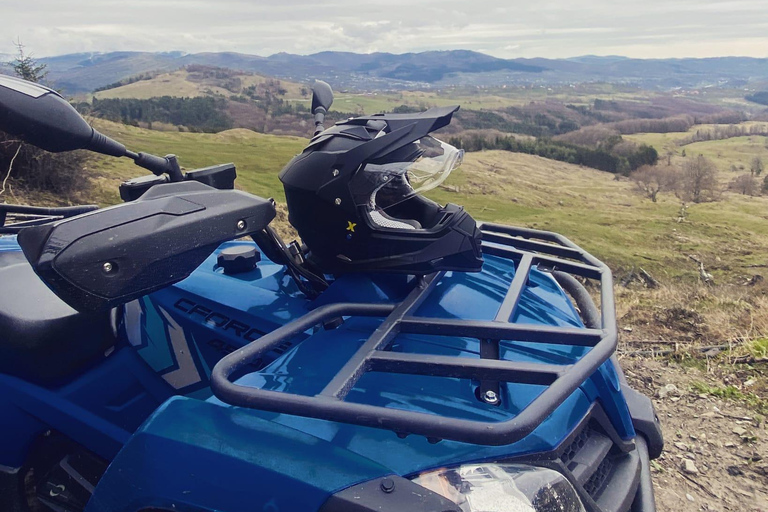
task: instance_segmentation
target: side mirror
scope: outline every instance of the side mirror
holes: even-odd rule
[[[333,102],[333,92],[329,84],[320,80],[316,80],[312,87],[313,92],[311,109],[313,114],[318,114],[319,109],[323,109],[323,114],[327,113]]]
[[[56,295],[76,310],[83,311],[109,309],[187,278],[222,242],[262,231],[276,215],[273,201],[235,190],[218,190],[194,181],[155,185],[135,201],[91,212],[40,226],[25,228],[18,234],[18,242],[34,270]]]
[[[325,115],[330,108],[333,102],[333,92],[329,84],[320,80],[316,80],[312,87],[313,92],[312,101],[312,112],[314,116],[315,127],[314,136],[320,133],[324,130],[323,123]]]
[[[121,144],[93,129],[68,102],[55,91],[35,83],[0,74],[0,130],[4,131],[36,146],[51,152],[61,152],[84,149],[118,157],[126,155],[126,148]]]

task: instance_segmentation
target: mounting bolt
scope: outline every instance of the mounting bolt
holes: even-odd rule
[[[382,491],[386,493],[390,493],[394,491],[395,487],[395,482],[390,478],[384,478],[381,482],[380,487]]]
[[[334,169],[332,173],[332,174],[334,177],[338,176],[340,172],[339,171],[338,169]]]
[[[236,224],[236,228],[241,231],[245,229],[246,227],[246,222],[243,220],[238,220]]]
[[[107,273],[111,273],[114,269],[114,265],[110,262],[105,262],[102,266],[104,272]]]
[[[341,198],[336,198],[334,202],[335,202],[335,206],[336,204],[337,206],[341,204]]]
[[[491,390],[487,390],[483,395],[483,401],[484,401],[489,404],[495,405],[495,404],[499,403],[499,399],[498,395],[495,391]]]

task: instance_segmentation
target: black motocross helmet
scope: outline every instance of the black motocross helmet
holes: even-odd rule
[[[480,244],[481,236],[475,221],[462,207],[452,204],[442,206],[419,194],[437,186],[461,163],[463,152],[429,135],[433,131],[448,125],[457,107],[443,107],[416,114],[384,114],[354,118],[338,123],[315,136],[308,147],[282,170],[279,176],[284,186],[290,221],[308,248],[308,258],[325,272],[335,274],[356,271],[425,274],[441,270],[480,271],[483,263]]]

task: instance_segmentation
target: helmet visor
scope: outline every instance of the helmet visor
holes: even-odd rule
[[[406,167],[406,176],[413,189],[413,194],[419,194],[435,188],[444,182],[453,170],[461,165],[463,158],[464,152],[451,145],[432,137],[426,137],[416,142],[423,151],[422,155]]]
[[[350,184],[354,195],[366,189],[370,191],[366,198],[368,205],[371,209],[379,208],[384,209],[404,201],[413,196],[434,189],[445,181],[452,171],[461,165],[464,152],[429,135],[413,143],[418,147],[418,157],[412,161],[377,164],[368,164],[360,170]]]

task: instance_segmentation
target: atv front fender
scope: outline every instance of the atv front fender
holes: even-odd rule
[[[131,438],[113,461],[99,483],[85,512],[134,512],[147,508],[180,511],[239,511],[318,510],[333,493],[364,481],[392,474],[386,467],[315,437],[258,417],[251,411],[176,396],[164,403]]]

